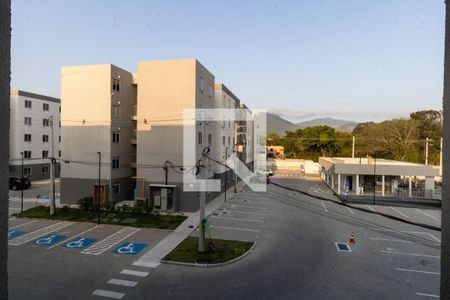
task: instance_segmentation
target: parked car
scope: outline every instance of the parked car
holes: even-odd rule
[[[15,190],[26,189],[30,188],[31,186],[31,182],[28,177],[10,177],[9,180],[9,189]]]

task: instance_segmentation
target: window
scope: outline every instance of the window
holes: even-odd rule
[[[23,152],[24,154],[23,155],[25,159],[30,159],[32,154],[31,151],[25,151]]]
[[[42,166],[42,175],[45,175],[49,173],[49,166]]]
[[[61,136],[59,136],[59,143],[61,143]]]
[[[32,125],[32,118],[30,117],[25,117],[24,120],[24,124],[27,125]]]
[[[113,132],[112,135],[112,142],[115,143],[120,143],[120,133],[118,132]]]
[[[27,142],[31,142],[32,141],[31,138],[31,134],[24,134],[24,141]]]
[[[49,111],[49,104],[47,103],[43,103],[43,111]]]
[[[198,132],[198,144],[203,144],[202,137],[202,132]]]
[[[118,79],[113,79],[112,84],[112,90],[115,91],[119,92],[120,90],[120,80]]]
[[[24,167],[24,176],[30,176],[32,175],[32,171],[31,167]]]
[[[222,141],[223,145],[225,145],[225,137],[224,135]]]
[[[43,135],[42,137],[42,141],[45,142],[49,142],[49,135]]]
[[[61,113],[61,106],[59,106],[59,113]]]
[[[119,159],[117,156],[116,158],[112,158],[112,169],[118,169],[120,164]]]
[[[231,139],[229,135],[228,137],[228,145],[232,144],[231,143]]]
[[[42,158],[48,158],[48,155],[49,151],[47,150],[43,150],[42,153]]]
[[[112,185],[112,194],[115,195],[120,195],[120,185],[118,184],[114,184],[116,185]]]
[[[208,134],[208,145],[211,145],[212,143],[212,134]]]
[[[25,107],[26,108],[32,108],[32,102],[29,100],[25,100],[25,105],[24,103]]]
[[[43,125],[44,127],[48,127],[50,122],[49,119],[43,119]]]
[[[61,128],[61,121],[59,121],[59,128]]]
[[[59,150],[58,153],[58,157],[61,157],[61,150]]]
[[[113,105],[112,108],[112,117],[119,118],[121,113],[121,111],[120,106],[116,105]]]
[[[214,92],[213,88],[211,84],[210,83],[208,87],[209,89],[209,97],[213,97],[214,96]]]
[[[200,75],[199,77],[199,87],[200,91],[203,91],[204,89],[204,81],[202,77]]]

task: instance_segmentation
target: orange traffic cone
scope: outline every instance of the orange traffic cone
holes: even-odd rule
[[[348,242],[352,244],[356,244],[355,236],[353,232],[351,234]]]

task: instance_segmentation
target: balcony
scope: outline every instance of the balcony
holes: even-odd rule
[[[130,167],[132,168],[136,168],[137,167],[136,162],[137,157],[136,153],[131,153]]]
[[[132,120],[136,121],[137,119],[137,105],[133,105],[132,115],[131,116],[131,120]]]

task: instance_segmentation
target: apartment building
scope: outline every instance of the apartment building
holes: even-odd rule
[[[100,167],[102,200],[109,201],[133,200],[141,202],[155,210],[166,211],[195,211],[199,208],[198,192],[183,191],[183,173],[198,171],[195,165],[184,165],[183,160],[183,119],[184,109],[239,107],[239,100],[224,86],[216,88],[214,75],[196,59],[179,60],[154,61],[138,62],[137,72],[133,74],[111,65],[64,67],[61,75],[63,147],[64,159],[69,162],[62,165],[61,198],[63,203],[76,203],[80,197],[94,195],[98,178],[98,152],[103,153]],[[208,146],[211,150],[211,156],[224,157],[223,136],[231,152],[233,147],[234,122],[230,120],[223,129],[218,130],[214,123],[209,121],[195,121],[195,135],[191,138],[195,146],[195,158],[201,158],[203,150]],[[198,176],[205,178],[220,177],[219,172],[211,161],[204,160]],[[208,193],[206,201],[213,199],[218,193]],[[119,84],[120,91],[114,90],[115,82]],[[216,89],[224,99],[219,99],[216,95]]]
[[[13,90],[10,94],[10,148],[9,153],[10,161],[9,165],[10,171],[10,176],[21,176],[22,172],[22,155],[23,157],[23,168],[24,176],[28,176],[32,180],[48,179],[50,177],[51,165],[51,156],[57,159],[61,156],[60,145],[61,138],[60,131],[60,99],[47,96],[19,90]],[[55,165],[55,176],[59,178],[59,161]]]

